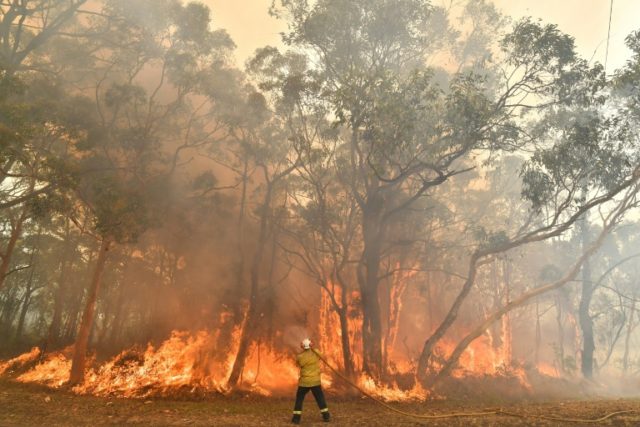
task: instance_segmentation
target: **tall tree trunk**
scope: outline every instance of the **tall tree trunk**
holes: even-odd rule
[[[633,329],[634,317],[636,309],[636,295],[637,293],[634,288],[632,303],[631,305],[629,319],[627,325],[627,329],[625,339],[624,351],[623,360],[623,371],[625,374],[628,372],[629,364],[629,358],[630,342]]]
[[[502,318],[502,335],[503,357],[503,361],[507,367],[512,365],[512,332],[510,312],[507,312]],[[511,296],[510,293],[510,286],[511,266],[510,261],[507,257],[503,260],[504,280],[504,293],[505,305],[510,303]]]
[[[346,376],[350,378],[354,377],[355,369],[353,361],[351,345],[349,333],[348,315],[349,311],[349,303],[347,283],[344,280],[339,267],[335,272],[335,277],[337,282],[340,286],[340,306],[338,307],[332,296],[331,297],[339,317],[341,336],[341,343],[343,359],[343,364]]]
[[[11,286],[6,294],[6,298],[3,305],[2,315],[0,318],[0,338],[4,338],[7,342],[11,342],[11,330],[18,307],[19,303],[17,296],[17,286]]]
[[[70,261],[71,249],[70,222],[67,218],[65,226],[65,239],[63,247],[62,259],[60,265],[60,273],[58,277],[57,286],[55,291],[53,313],[51,323],[49,329],[45,347],[47,351],[54,349],[58,346],[60,338],[60,333],[62,314],[66,292],[67,272]]]
[[[557,356],[559,360],[560,366],[560,370],[564,375],[565,371],[565,360],[564,337],[564,331],[562,317],[562,302],[559,296],[556,300],[556,320],[558,335],[558,345]]]
[[[407,286],[407,281],[408,279],[400,274],[395,274],[389,292],[389,314],[388,327],[385,335],[384,344],[384,370],[388,365],[390,353],[393,353],[398,333],[400,322],[400,318],[402,307],[402,299]]]
[[[611,230],[612,223],[609,223],[607,227],[604,227],[597,240],[588,247],[572,267],[563,277],[555,282],[535,288],[522,294],[498,310],[491,314],[477,327],[460,341],[445,363],[435,379],[437,381],[447,377],[458,363],[460,357],[472,342],[486,331],[494,322],[498,320],[505,314],[516,308],[521,307],[533,299],[543,294],[560,288],[573,281],[581,270],[584,263],[600,246],[605,238]]]
[[[581,371],[584,377],[589,379],[593,377],[593,370],[595,345],[593,331],[593,320],[590,315],[590,306],[594,290],[591,275],[590,261],[587,259],[582,267],[582,282],[581,297],[579,307],[579,321],[582,334],[582,344]],[[580,223],[581,239],[581,246],[583,252],[588,244],[589,232],[588,220],[585,214]]]
[[[30,269],[29,275],[26,286],[25,294],[23,299],[21,311],[16,331],[15,340],[16,344],[19,344],[21,342],[24,325],[28,308],[30,304],[33,291],[33,279],[35,272],[35,264],[34,262],[36,253],[38,250],[36,246],[31,252],[29,261]],[[39,235],[38,236],[38,242],[39,240]]]
[[[267,187],[265,197],[260,210],[260,224],[258,241],[254,255],[250,275],[250,292],[247,311],[242,329],[238,350],[228,381],[228,386],[235,387],[238,383],[241,375],[243,371],[257,318],[260,268],[261,268],[267,241],[269,208],[271,205],[272,183],[267,182]]]
[[[453,324],[457,318],[460,309],[471,289],[474,283],[477,272],[478,254],[473,254],[469,262],[468,274],[463,286],[446,315],[438,327],[425,342],[419,358],[417,370],[417,376],[420,381],[426,382],[428,370],[430,365],[432,354],[438,343]]]
[[[73,300],[69,308],[62,341],[65,345],[74,342],[77,334],[77,324],[82,309],[82,305],[85,299],[83,294],[80,290],[76,289],[76,292],[71,292],[66,295],[73,295]],[[87,262],[83,280],[88,280],[92,277],[93,259],[95,255],[95,251],[91,250]]]
[[[537,368],[539,366],[540,358],[539,359],[541,341],[542,337],[539,305],[539,299],[536,299],[535,309],[536,317],[535,339],[534,350],[534,363]]]
[[[121,283],[118,290],[118,296],[116,310],[112,324],[108,331],[107,330],[108,335],[105,339],[111,349],[117,348],[118,337],[121,333],[122,329],[123,317],[124,319],[123,313],[126,313],[125,306],[126,304],[124,287]],[[125,274],[123,282],[127,277]]]
[[[363,349],[363,370],[376,381],[382,378],[382,332],[379,296],[380,266],[383,235],[380,222],[382,200],[373,196],[363,210],[363,237],[364,245],[362,257],[362,264],[358,270],[358,279],[362,301],[363,319],[362,329]]]
[[[8,274],[12,256],[17,242],[21,234],[23,224],[27,216],[27,207],[25,206],[13,225],[9,240],[4,251],[0,256],[1,260],[0,267],[0,291],[3,287]]]
[[[247,192],[248,172],[248,157],[245,157],[243,165],[240,206],[236,228],[236,262],[234,266],[234,272],[235,274],[233,287],[224,293],[223,300],[227,306],[228,315],[223,321],[220,326],[220,331],[217,342],[218,348],[228,348],[231,343],[231,339],[234,329],[242,323],[244,313],[243,312],[242,296],[245,285],[244,273],[245,271],[245,254],[244,247],[245,219]],[[224,360],[227,356],[221,351],[218,355],[218,361]]]
[[[27,312],[31,301],[32,291],[32,283],[30,279],[29,281],[23,298],[21,310],[15,336],[15,343],[18,344],[21,342]]]
[[[70,385],[76,385],[82,383],[84,379],[86,356],[92,326],[94,321],[97,298],[101,285],[106,260],[111,241],[109,237],[103,237],[100,248],[93,276],[88,293],[85,308],[79,330],[76,339],[69,381]]]

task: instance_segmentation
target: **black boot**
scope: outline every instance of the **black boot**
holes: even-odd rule
[[[330,414],[327,410],[326,412],[322,412],[322,417],[324,422],[329,422],[330,420]]]
[[[292,418],[292,423],[295,424],[300,424],[301,419],[301,415],[299,414],[294,414]]]

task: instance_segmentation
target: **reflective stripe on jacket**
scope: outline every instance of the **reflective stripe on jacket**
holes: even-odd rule
[[[313,387],[321,384],[320,358],[315,354],[313,350],[309,349],[299,353],[296,357],[296,362],[300,368],[300,375],[298,385],[304,387]]]

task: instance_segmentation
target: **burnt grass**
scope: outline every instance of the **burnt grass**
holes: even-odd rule
[[[293,399],[293,389],[291,398],[269,398],[239,393],[226,396],[212,395],[194,400],[165,398],[133,399],[80,396],[65,390],[54,390],[34,384],[22,384],[5,378],[0,380],[0,426],[112,426],[133,425],[156,426],[272,426],[289,425]],[[328,399],[332,415],[331,425],[358,426],[415,426],[419,425],[442,426],[518,426],[597,425],[640,426],[640,399],[604,399],[590,398],[544,401],[524,400],[514,401],[507,396],[501,403],[494,396],[487,402],[476,396],[472,402],[459,397],[418,403],[392,403],[399,410],[422,414],[448,414],[456,412],[480,412],[500,409],[518,416],[499,414],[432,420],[421,420],[404,416],[391,412],[368,399],[338,396],[329,394]],[[323,425],[313,399],[307,398],[301,425]],[[596,419],[616,411],[633,411],[596,423],[574,422],[544,419],[540,417]]]

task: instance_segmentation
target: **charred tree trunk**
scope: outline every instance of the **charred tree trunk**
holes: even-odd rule
[[[389,307],[388,326],[384,341],[384,365],[386,372],[390,355],[393,351],[396,341],[400,324],[400,319],[402,304],[402,299],[407,286],[406,278],[399,277],[395,277],[390,286],[389,295]]]
[[[354,374],[355,370],[353,365],[353,361],[351,351],[349,335],[348,320],[348,307],[344,303],[343,299],[343,307],[338,313],[340,323],[341,335],[341,342],[343,358],[343,362],[345,373],[347,377],[352,378]]]
[[[228,315],[222,322],[220,326],[220,333],[217,342],[217,346],[221,348],[228,348],[231,343],[231,340],[234,329],[242,323],[243,315],[242,294],[245,287],[245,280],[244,278],[245,266],[244,235],[247,192],[248,172],[248,158],[245,157],[243,165],[240,206],[236,231],[236,237],[237,241],[236,250],[236,256],[237,262],[234,268],[234,283],[232,288],[226,291],[223,297],[228,311]],[[218,356],[218,360],[222,361],[226,356],[223,351]]]
[[[271,204],[272,189],[273,183],[267,182],[267,188],[264,200],[260,210],[260,224],[258,242],[251,267],[250,278],[250,292],[247,311],[242,329],[238,350],[228,381],[228,386],[235,387],[239,382],[248,354],[253,332],[257,318],[259,289],[259,276],[268,236],[268,224],[269,208]]]
[[[16,220],[12,227],[12,230],[6,247],[3,253],[0,254],[1,263],[0,264],[0,291],[3,287],[8,274],[12,256],[16,246],[16,244],[21,235],[23,224],[27,216],[27,208],[24,207],[20,215]]]
[[[17,286],[10,286],[5,299],[3,306],[2,316],[0,318],[0,338],[4,338],[7,342],[11,342],[11,331],[15,316],[18,309],[19,302],[17,296]]]
[[[381,221],[382,200],[378,197],[372,196],[363,210],[363,235],[364,245],[361,265],[358,272],[358,280],[362,299],[363,319],[362,331],[363,347],[363,370],[375,380],[379,380],[382,376],[382,332],[379,295],[379,274],[383,236]]]
[[[336,269],[335,274],[336,281],[340,286],[340,305],[338,306],[337,301],[335,301],[334,296],[329,293],[332,302],[338,314],[340,324],[341,336],[341,343],[343,359],[343,364],[345,372],[348,378],[353,378],[355,371],[355,367],[353,362],[353,358],[349,333],[348,315],[349,313],[349,300],[348,296],[347,285],[341,273],[343,265]],[[346,262],[349,256],[345,256],[344,261]]]
[[[69,382],[70,385],[76,385],[82,383],[84,379],[86,356],[91,330],[93,325],[98,294],[100,290],[107,254],[111,242],[109,238],[104,237],[101,244],[92,280],[89,289],[82,319],[75,343]]]

